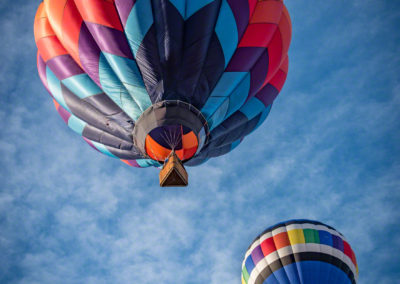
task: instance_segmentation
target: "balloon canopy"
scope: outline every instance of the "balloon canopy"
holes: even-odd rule
[[[211,158],[226,154],[234,148],[266,119],[274,100],[283,86],[288,70],[288,52],[291,36],[291,24],[289,14],[281,0],[151,0],[45,0],[39,5],[34,24],[35,39],[38,49],[37,64],[41,80],[53,98],[58,112],[70,128],[82,136],[89,145],[101,152],[136,167],[161,166],[173,150],[185,165],[196,166]]]
[[[308,220],[292,220],[277,224],[267,229],[255,239],[246,252],[242,267],[242,284],[268,284],[272,283],[281,284],[292,284],[296,283],[309,284],[313,283],[336,284],[356,283],[358,278],[358,268],[355,255],[349,244],[345,239],[344,236],[333,228],[320,222]]]

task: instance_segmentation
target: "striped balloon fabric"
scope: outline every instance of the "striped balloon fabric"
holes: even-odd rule
[[[356,283],[358,276],[358,268],[355,255],[352,249],[341,233],[340,233],[333,228],[317,221],[305,220],[292,220],[281,223],[269,228],[256,238],[247,251],[242,266],[242,284],[270,284],[274,283],[279,284],[321,284]]]
[[[82,136],[89,145],[101,152],[136,167],[161,166],[173,149],[186,165],[198,165],[211,158],[228,153],[265,120],[276,97],[282,88],[288,72],[288,52],[291,36],[291,24],[289,14],[281,0],[50,0],[45,0],[39,5],[34,24],[35,39],[38,49],[38,69],[41,80],[53,98],[58,112],[71,129]]]

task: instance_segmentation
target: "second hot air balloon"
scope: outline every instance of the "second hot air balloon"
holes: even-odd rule
[[[307,220],[292,220],[280,223],[268,228],[254,240],[246,252],[242,267],[242,284],[348,284],[356,284],[358,276],[358,268],[355,255],[351,247],[342,234],[332,227],[317,221]]]

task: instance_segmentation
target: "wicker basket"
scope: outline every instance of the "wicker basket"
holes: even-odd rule
[[[160,186],[163,187],[182,187],[188,185],[188,175],[182,163],[174,151],[172,151],[159,174]]]

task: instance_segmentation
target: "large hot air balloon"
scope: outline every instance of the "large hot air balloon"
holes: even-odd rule
[[[273,226],[267,229],[255,239],[246,252],[242,267],[242,284],[337,284],[356,283],[358,276],[358,268],[355,255],[349,244],[345,239],[344,236],[333,228],[320,222],[308,220],[291,220]]]
[[[273,102],[284,84],[288,69],[288,52],[291,36],[291,24],[288,12],[281,0],[54,0],[45,0],[39,5],[34,24],[35,39],[38,49],[38,69],[41,80],[52,96],[57,110],[69,127],[82,136],[87,143],[95,149],[135,167],[164,166],[160,179],[161,185],[186,184],[184,165],[194,166],[231,151],[251,132],[255,130],[267,117]]]

